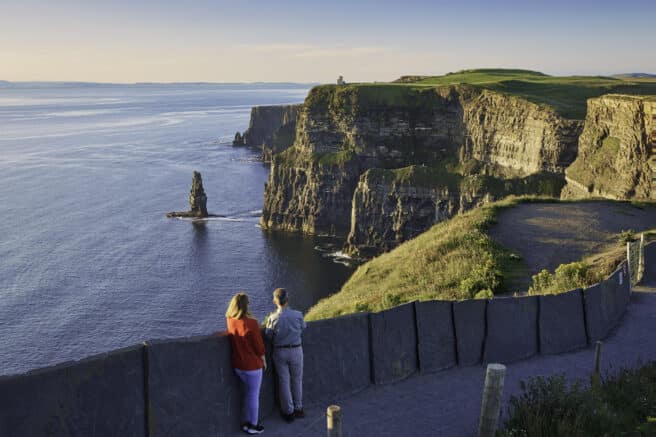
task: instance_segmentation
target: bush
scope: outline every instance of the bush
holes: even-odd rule
[[[582,262],[575,262],[567,264],[561,264],[552,275],[548,270],[544,269],[537,274],[532,276],[532,283],[528,290],[528,294],[545,294],[566,292],[573,289],[585,287],[592,284],[598,278],[591,274],[590,264]]]
[[[636,236],[635,231],[634,231],[630,229],[625,231],[624,230],[618,234],[618,242],[622,245],[626,246],[625,245],[630,242],[636,241]]]
[[[656,362],[652,362],[642,368],[622,371],[603,380],[601,385],[593,387],[585,385],[579,380],[570,385],[563,374],[549,378],[538,377],[521,384],[522,394],[518,397],[513,396],[510,401],[507,419],[503,422],[503,430],[498,433],[499,436],[527,436],[534,437],[641,436],[656,435],[656,424],[653,420],[656,415]]]
[[[371,307],[366,303],[356,303],[354,306],[354,312],[369,312],[371,311]]]
[[[391,293],[386,293],[383,297],[381,305],[383,309],[387,309],[392,308],[401,304],[402,300],[400,295]]]

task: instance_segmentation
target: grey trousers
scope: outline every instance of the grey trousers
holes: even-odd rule
[[[303,369],[303,351],[301,346],[296,348],[275,348],[273,352],[273,358],[278,379],[278,384],[281,412],[284,414],[291,414],[294,410],[298,410],[302,409],[302,391]]]

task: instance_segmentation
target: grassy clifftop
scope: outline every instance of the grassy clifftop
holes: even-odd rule
[[[334,93],[331,98],[335,105],[349,105],[351,99],[356,97],[360,100],[374,104],[404,103],[410,105],[421,104],[417,99],[422,89],[465,84],[523,98],[534,103],[551,106],[561,115],[567,118],[581,120],[585,118],[587,99],[611,93],[638,95],[656,95],[656,79],[607,77],[603,76],[550,76],[536,71],[512,69],[475,69],[451,73],[441,76],[428,76],[405,77],[397,82],[369,84],[351,84],[341,87],[329,85],[315,88],[313,98],[319,98],[326,93]]]
[[[487,297],[502,286],[504,279],[523,272],[523,265],[507,251],[493,242],[486,232],[487,228],[494,223],[497,210],[514,205],[518,199],[508,199],[481,207],[447,221],[439,223],[417,237],[359,267],[339,293],[320,301],[305,315],[308,320],[322,319],[359,311],[377,311],[415,300],[448,299],[467,299],[477,295]]]

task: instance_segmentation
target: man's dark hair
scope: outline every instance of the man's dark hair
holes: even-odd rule
[[[283,288],[278,288],[274,290],[273,295],[279,305],[285,305],[288,301],[288,296],[286,290]]]

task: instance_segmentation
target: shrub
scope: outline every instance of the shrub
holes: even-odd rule
[[[387,309],[400,305],[402,301],[400,295],[391,293],[386,293],[383,297],[381,304],[381,305],[383,309]]]
[[[481,290],[475,294],[474,298],[477,299],[491,299],[494,297],[494,293],[491,289],[487,288],[488,289]]]
[[[498,435],[503,436],[557,437],[618,436],[624,435],[637,436],[656,435],[656,423],[652,418],[656,416],[656,362],[652,362],[642,368],[622,371],[603,380],[601,385],[593,387],[585,385],[579,380],[569,385],[563,374],[548,378],[539,377],[530,379],[528,383],[521,382],[522,395],[511,398],[507,418],[504,422],[503,429]]]
[[[550,273],[548,270],[544,269],[537,274],[532,276],[532,283],[528,290],[528,294],[545,294],[565,292],[577,288],[586,287],[595,281],[596,277],[591,274],[590,265],[583,262],[574,262],[567,264],[562,264],[556,269],[554,274]]]
[[[634,231],[630,229],[628,230],[624,230],[618,234],[618,241],[621,245],[625,245],[630,242],[636,241],[636,236],[635,231]]]

